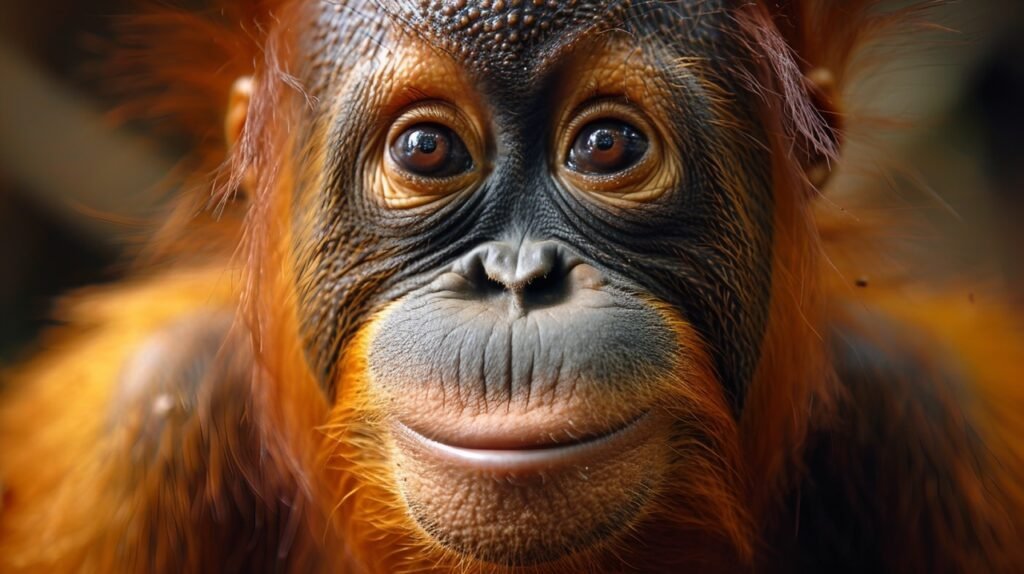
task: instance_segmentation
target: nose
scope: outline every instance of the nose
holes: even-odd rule
[[[556,305],[567,300],[576,288],[583,286],[594,286],[596,270],[586,264],[587,273],[581,273],[578,269],[583,261],[560,242],[552,240],[537,241],[525,239],[518,243],[499,241],[485,243],[476,247],[457,262],[453,270],[467,280],[461,285],[464,293],[481,299],[490,298],[510,297],[514,307],[522,311]]]

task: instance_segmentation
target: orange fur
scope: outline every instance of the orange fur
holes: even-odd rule
[[[194,136],[220,131],[220,111],[234,77],[255,72],[258,86],[240,144],[226,157],[222,145],[198,146],[201,193],[182,199],[180,212],[155,239],[153,250],[174,262],[197,223],[193,215],[200,206],[219,205],[235,192],[248,171],[258,175],[244,214],[213,235],[229,249],[212,250],[204,267],[178,266],[100,294],[83,294],[64,310],[74,330],[52,340],[52,348],[11,376],[10,389],[0,404],[0,478],[7,493],[0,515],[0,570],[14,572],[84,571],[113,572],[125,569],[125,544],[146,547],[136,520],[185,520],[198,511],[183,502],[189,493],[162,493],[159,476],[143,476],[139,490],[114,488],[133,473],[125,454],[132,427],[108,418],[126,364],[139,345],[179,318],[214,309],[241,313],[235,333],[253,353],[251,372],[238,391],[247,395],[240,418],[253,421],[267,473],[287,479],[266,487],[263,476],[246,476],[258,496],[283,497],[292,513],[285,518],[292,571],[369,571],[378,572],[506,571],[466,561],[433,544],[406,515],[389,466],[389,446],[380,427],[380,407],[366,386],[366,345],[381,314],[369,321],[342,354],[335,398],[326,398],[307,363],[299,327],[295,270],[291,257],[294,182],[319,172],[313,164],[300,174],[285,159],[292,145],[292,124],[307,101],[287,71],[293,50],[289,2],[228,3],[220,24],[179,12],[147,16],[129,39],[158,64],[157,72],[135,52],[122,66],[144,65],[145,89],[168,84],[180,87],[148,109],[181,117],[179,125]],[[594,551],[535,571],[587,570],[618,559],[643,572],[688,564],[723,572],[751,569],[765,553],[757,528],[774,522],[780,499],[802,479],[804,444],[812,430],[833,425],[850,398],[841,385],[829,347],[831,322],[846,323],[848,306],[861,307],[930,337],[912,350],[935,370],[953,354],[974,385],[970,403],[946,396],[943,404],[978,432],[993,470],[982,477],[963,453],[950,448],[956,487],[969,502],[968,517],[937,536],[955,547],[961,528],[976,527],[980,554],[950,554],[961,572],[979,568],[981,554],[1009,572],[1024,565],[1024,556],[1011,548],[1024,526],[1024,461],[1020,355],[1024,347],[1024,331],[998,304],[972,304],[960,289],[931,292],[886,282],[879,263],[857,247],[872,230],[850,233],[815,202],[819,195],[790,151],[837,160],[839,106],[805,81],[807,71],[826,67],[841,88],[855,50],[895,15],[879,15],[876,2],[805,1],[752,3],[739,17],[752,51],[764,55],[750,78],[764,93],[762,120],[771,137],[775,198],[772,302],[763,355],[738,422],[717,385],[704,347],[688,325],[669,314],[688,356],[665,407],[708,440],[674,445],[684,453],[665,506],[648,510],[643,533],[630,532]],[[154,546],[148,564],[159,563],[180,546],[188,553],[202,544],[205,531]],[[872,288],[854,291],[840,273],[875,269]],[[214,498],[220,481],[243,480],[211,467],[204,496]],[[235,434],[216,434],[211,447],[240,453]],[[162,495],[171,499],[164,515],[139,510]],[[201,569],[204,558],[197,549],[183,564]],[[184,45],[188,58],[167,53]],[[741,172],[732,185],[743,188]]]
[[[44,345],[49,350],[14,374],[0,414],[0,466],[7,495],[0,522],[0,564],[5,571],[43,572],[62,571],[108,572],[117,570],[116,558],[109,549],[125,535],[116,526],[130,524],[132,508],[117,499],[116,486],[109,481],[125,469],[123,435],[109,432],[117,393],[117,373],[138,345],[160,329],[188,314],[233,308],[232,275],[220,267],[194,270],[182,269],[168,275],[152,277],[100,293],[86,293],[58,314],[76,327],[51,336]],[[97,545],[100,540],[106,540],[107,550]],[[162,303],[154,307],[154,297]]]

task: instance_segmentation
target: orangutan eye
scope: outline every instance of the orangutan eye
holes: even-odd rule
[[[637,164],[647,152],[649,145],[646,136],[635,127],[623,121],[611,119],[601,119],[585,125],[577,134],[568,155],[567,166],[574,171],[587,175],[608,175],[624,171]]]
[[[398,166],[410,173],[421,177],[442,178],[460,174],[469,171],[473,166],[472,158],[461,138],[451,129],[440,124],[422,123],[410,127],[404,131],[395,139],[390,148],[391,157]]]

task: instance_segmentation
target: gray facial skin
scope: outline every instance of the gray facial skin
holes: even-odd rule
[[[391,314],[373,350],[374,369],[391,370],[387,380],[454,385],[478,389],[480,402],[497,391],[552,384],[526,381],[533,361],[551,379],[570,371],[606,381],[636,379],[640,370],[662,370],[672,337],[648,303],[662,302],[695,326],[710,348],[720,381],[737,409],[755,368],[766,321],[771,278],[772,199],[769,156],[754,133],[731,133],[721,126],[756,113],[735,74],[723,72],[732,49],[728,8],[720,2],[575,4],[571,10],[560,3],[403,3],[327,5],[316,17],[321,31],[312,41],[331,48],[308,65],[310,79],[326,65],[338,70],[310,86],[319,101],[343,102],[332,113],[316,108],[313,124],[327,126],[330,149],[322,184],[299,195],[316,213],[300,212],[302,234],[296,241],[309,356],[331,394],[338,354],[372,312],[388,307]],[[660,75],[650,80],[674,93],[671,122],[684,153],[682,181],[663,201],[613,213],[569,195],[553,180],[547,142],[561,62],[589,40],[613,30],[629,40],[650,39],[643,47]],[[488,143],[493,170],[472,194],[425,214],[390,212],[366,200],[364,172],[374,124],[375,72],[389,54],[380,48],[407,33],[452,56],[476,85],[493,118],[494,141]],[[559,300],[516,318],[481,312],[521,296]],[[551,249],[531,266],[561,270],[551,275],[484,256],[471,265],[472,253],[506,251],[513,261],[535,258],[538,243]],[[579,289],[566,270],[580,262],[595,270],[597,288]],[[708,69],[702,79],[672,64],[683,58],[700,59]],[[701,86],[711,76],[735,99],[716,102]],[[539,274],[522,285],[503,284],[501,278],[516,273]],[[459,289],[438,285],[441,276],[461,276]],[[738,190],[723,166],[745,175]],[[561,342],[562,349],[543,348],[544,340]],[[629,340],[628,353],[617,345]],[[481,310],[477,323],[467,320]]]

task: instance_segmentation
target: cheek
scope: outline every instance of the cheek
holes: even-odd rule
[[[370,227],[352,221],[353,216],[337,205],[339,198],[322,197],[317,206],[296,211],[290,259],[295,273],[296,312],[299,325],[299,338],[308,362],[328,397],[332,397],[344,350],[356,342],[359,329],[371,321],[375,308],[375,298],[398,269],[394,260],[380,255],[386,249]],[[368,258],[367,253],[377,254]]]
[[[333,509],[329,519],[339,537],[362,564],[389,564],[381,558],[387,553],[382,548],[408,547],[408,540],[419,538],[396,486],[395,466],[390,435],[382,421],[388,407],[371,391],[367,370],[367,351],[376,323],[372,321],[357,333],[345,348],[337,367],[338,376],[333,383],[336,390],[336,397],[328,421],[319,430],[323,439],[321,466],[327,507]],[[370,571],[392,571],[392,567],[381,566]]]

